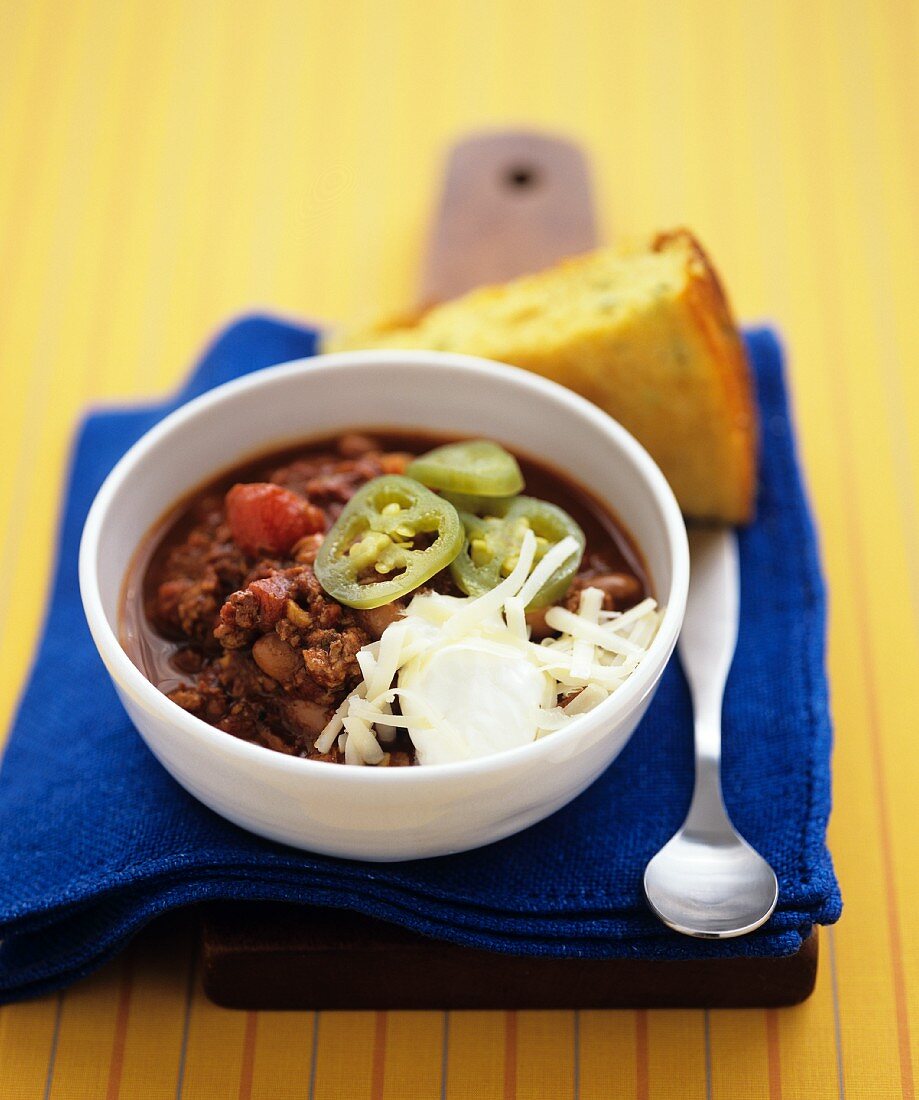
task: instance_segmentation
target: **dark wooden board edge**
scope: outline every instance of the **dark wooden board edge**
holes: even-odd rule
[[[344,911],[262,903],[217,903],[203,907],[201,940],[204,990],[211,1000],[225,1007],[250,1010],[311,1009],[541,1009],[668,1007],[773,1007],[800,1003],[814,990],[818,959],[818,938],[816,929],[796,954],[784,957],[657,961],[634,959],[557,959],[516,956],[469,948],[417,935],[397,926]]]

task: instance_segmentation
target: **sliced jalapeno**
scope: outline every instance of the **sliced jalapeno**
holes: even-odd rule
[[[481,495],[444,491],[440,495],[454,505],[459,513],[469,513],[477,516],[502,514],[514,499],[514,495],[492,497]]]
[[[387,475],[368,482],[349,501],[324,539],[314,565],[315,575],[326,592],[341,603],[354,608],[369,609],[388,603],[417,588],[452,561],[462,547],[464,535],[458,513],[452,504],[433,493],[417,481],[401,475]]]
[[[557,602],[566,592],[579,567],[586,542],[584,534],[578,524],[562,509],[550,503],[526,496],[518,496],[492,510],[489,514],[479,515],[463,512],[461,516],[466,534],[462,549],[451,565],[451,573],[458,586],[470,596],[479,596],[492,589],[514,569],[525,532],[530,528],[536,536],[536,561],[543,557],[552,545],[571,535],[578,543],[580,551],[557,569],[528,605],[531,609]]]
[[[486,440],[468,440],[438,447],[415,459],[406,470],[406,475],[419,481],[428,487],[453,493],[470,494],[488,497],[506,497],[520,492],[524,486],[524,480],[516,459],[496,443]]]

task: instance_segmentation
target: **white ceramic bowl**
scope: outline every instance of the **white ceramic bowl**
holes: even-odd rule
[[[264,370],[220,387],[180,408],[147,433],[119,462],[101,488],[84,526],[79,567],[82,598],[94,640],[127,712],[155,756],[180,784],[217,813],[257,834],[301,848],[344,857],[383,861],[435,856],[477,847],[515,833],[556,811],[585,789],[617,756],[647,708],[676,641],[683,617],[688,583],[688,549],[682,516],[667,482],[645,450],[614,420],[570,391],[527,372],[475,358],[430,352],[368,351],[321,356]],[[285,755],[234,738],[191,716],[158,691],[133,664],[118,641],[119,604],[124,577],[139,541],[156,520],[185,493],[250,453],[347,428],[377,425],[487,436],[543,458],[593,490],[622,519],[646,558],[656,597],[667,608],[651,650],[631,678],[608,700],[561,731],[525,746],[471,762],[393,769],[331,765]]]

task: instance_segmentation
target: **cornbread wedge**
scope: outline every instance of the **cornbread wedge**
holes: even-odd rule
[[[682,229],[657,235],[649,244],[624,249],[604,248],[569,260],[544,272],[473,291],[458,299],[432,307],[410,321],[403,319],[331,336],[326,350],[369,348],[422,348],[473,354],[517,365],[552,379],[589,398],[616,418],[645,445],[667,476],[687,516],[742,524],[752,518],[755,496],[757,436],[749,370],[743,346],[720,283],[703,250],[690,232]]]

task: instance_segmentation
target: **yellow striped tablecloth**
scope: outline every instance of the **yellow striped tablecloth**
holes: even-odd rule
[[[914,1097],[919,1068],[919,752],[919,511],[919,199],[919,7],[906,1],[602,0],[384,0],[262,0],[0,0],[0,709],[8,726],[39,628],[53,551],[58,494],[75,417],[90,403],[147,398],[175,386],[205,338],[230,316],[254,306],[337,321],[410,301],[443,150],[457,134],[480,126],[530,124],[570,134],[592,150],[607,235],[688,223],[712,249],[744,320],[775,320],[787,338],[805,464],[819,517],[832,596],[830,667],[837,732],[834,816],[829,834],[848,905],[841,924],[826,936],[817,992],[807,1004],[783,1011],[251,1014],[216,1009],[199,992],[188,929],[162,933],[62,995],[0,1009],[0,1094],[5,1098],[300,1097],[745,1098]]]

